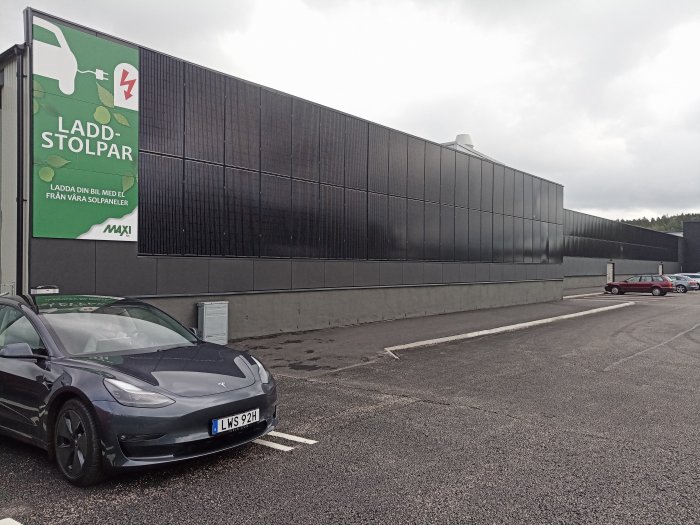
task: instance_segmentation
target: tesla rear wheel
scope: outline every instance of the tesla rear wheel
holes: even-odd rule
[[[619,295],[621,290],[620,289],[619,287],[615,286],[613,286],[610,290],[611,294],[615,295]]]
[[[676,288],[676,292],[679,293],[685,293],[687,292],[687,288],[683,285],[677,285]]]
[[[65,478],[72,483],[81,486],[87,486],[97,483],[103,476],[101,464],[99,439],[96,425],[93,416],[82,402],[76,399],[71,399],[62,406],[57,415],[54,432],[54,446],[55,456],[59,469]]]
[[[662,292],[660,288],[656,287],[655,286],[652,290],[652,295],[654,296],[658,296],[662,295]]]

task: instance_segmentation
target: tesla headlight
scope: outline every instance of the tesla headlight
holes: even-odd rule
[[[104,385],[117,402],[125,406],[147,408],[154,408],[163,407],[174,403],[174,401],[168,397],[159,393],[146,390],[129,383],[115,379],[105,378]]]
[[[260,377],[262,383],[269,383],[270,379],[270,374],[259,360],[252,356],[250,356],[251,358],[256,364],[258,368]]]

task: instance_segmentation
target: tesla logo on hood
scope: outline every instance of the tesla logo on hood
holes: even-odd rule
[[[216,383],[223,388],[226,388],[226,383],[222,381],[223,382]]]

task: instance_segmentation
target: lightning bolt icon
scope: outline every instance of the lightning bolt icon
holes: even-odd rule
[[[126,86],[126,89],[124,91],[124,97],[126,101],[133,96],[132,91],[136,82],[136,79],[127,79],[128,73],[124,68],[121,75],[120,86]]]

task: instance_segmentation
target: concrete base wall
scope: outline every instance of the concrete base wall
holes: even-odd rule
[[[600,275],[598,276],[589,276],[565,277],[563,287],[565,293],[570,290],[594,288],[599,288],[601,292],[606,282],[606,275]]]
[[[563,280],[557,279],[532,281],[458,284],[430,286],[391,287],[238,294],[217,296],[149,298],[145,300],[166,311],[188,326],[196,326],[197,312],[196,304],[200,301],[229,301],[229,340],[279,333],[300,331],[454,312],[560,300],[562,296]]]

